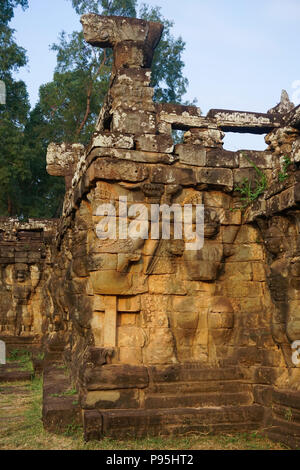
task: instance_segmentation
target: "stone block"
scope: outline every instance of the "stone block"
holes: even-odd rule
[[[88,170],[88,175],[91,182],[97,180],[97,179],[123,181],[133,182],[144,181],[148,176],[148,169],[142,164],[138,164],[134,162],[131,162],[119,160],[115,160],[107,158],[101,158],[103,159],[98,159],[93,162]]]
[[[207,151],[206,160],[206,165],[207,167],[218,168],[238,168],[239,164],[237,152],[233,152],[222,149],[211,149]]]
[[[180,163],[195,166],[204,167],[206,164],[206,151],[203,147],[199,145],[183,144],[178,144],[175,148],[175,154],[179,156]]]
[[[197,171],[197,182],[200,188],[210,186],[219,188],[227,192],[231,192],[233,189],[233,175],[232,170],[228,169],[206,168],[202,168]]]
[[[170,295],[174,294],[181,295],[186,295],[186,289],[183,283],[179,278],[178,280],[171,278],[167,275],[152,275],[149,279],[149,293],[154,294],[163,294]]]
[[[134,145],[133,136],[125,135],[119,133],[103,132],[98,132],[94,134],[92,141],[92,147],[105,147],[110,148],[129,149],[133,149]]]
[[[264,169],[273,169],[275,164],[273,155],[264,151],[257,151],[241,150],[237,152],[239,159],[239,166],[242,170],[242,168],[253,168],[253,164],[254,165],[259,168]]]
[[[154,113],[149,112],[141,110],[134,111],[128,111],[124,109],[119,109],[114,112],[113,116],[112,125],[112,130],[122,132],[120,133],[139,134],[143,133],[146,134],[155,134],[156,128],[156,117]]]
[[[81,408],[85,410],[94,409],[122,409],[139,408],[139,395],[138,390],[101,390],[97,391],[88,391],[83,395],[80,396],[80,404]]]
[[[129,325],[127,326],[121,326],[117,328],[118,347],[140,348],[144,346],[145,342],[145,337],[141,328],[134,326]]]
[[[92,374],[89,377],[87,384],[87,390],[92,391],[107,390],[130,389],[142,389],[148,387],[149,383],[147,368],[142,366],[135,366],[127,364],[114,364],[110,365],[104,365],[100,367],[95,367]]]
[[[170,167],[156,166],[152,171],[151,180],[153,183],[174,184],[178,184],[186,186],[192,186],[196,184],[196,177],[194,171],[191,169],[174,167]]]
[[[166,153],[172,153],[174,149],[174,146],[172,137],[167,135],[157,135],[145,134],[135,138],[136,150],[141,151],[153,152]]]

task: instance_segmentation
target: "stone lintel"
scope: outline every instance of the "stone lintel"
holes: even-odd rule
[[[282,119],[277,115],[241,111],[219,110],[211,110],[206,117],[201,116],[197,108],[172,105],[169,108],[164,105],[159,105],[158,109],[158,120],[164,122],[171,124],[173,129],[180,130],[188,130],[191,128],[218,128],[225,132],[249,133],[256,134],[263,134],[271,132],[274,128],[279,128],[282,123]]]
[[[173,164],[179,158],[171,154],[154,152],[150,152],[126,149],[122,150],[114,148],[102,148],[100,147],[92,149],[87,159],[88,163],[99,157],[112,157],[119,160],[123,160],[141,163],[145,163],[154,164],[154,163]]]
[[[225,132],[251,133],[254,134],[263,134],[268,133],[275,128],[279,128],[282,124],[282,118],[280,115],[264,113],[249,112],[232,110],[213,109],[208,112],[207,117],[209,119],[214,119],[219,127]]]

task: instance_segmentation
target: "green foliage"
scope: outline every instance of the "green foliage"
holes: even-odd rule
[[[1,146],[0,161],[0,183],[1,187],[0,202],[0,216],[24,215],[23,207],[24,195],[32,177],[30,163],[27,157],[27,150],[24,132],[30,108],[25,83],[22,81],[15,80],[13,74],[27,63],[27,59],[25,50],[17,45],[14,39],[14,30],[8,26],[14,15],[14,8],[18,6],[25,8],[28,6],[27,0],[1,0],[0,25],[0,80],[4,80],[6,87],[6,105],[0,105],[0,142]]]
[[[70,389],[69,389],[64,392],[60,393],[50,394],[50,396],[55,397],[62,397],[73,396],[77,394],[77,390],[74,388]]]
[[[7,361],[10,362],[25,362],[29,360],[30,360],[31,355],[29,351],[22,349],[17,349],[14,349],[9,353]]]
[[[44,360],[45,356],[45,353],[43,352],[41,352],[37,354],[36,357],[37,360]]]
[[[80,15],[91,12],[104,15],[124,16],[131,17],[135,17],[136,15],[137,0],[71,0],[73,6],[77,14],[81,14]]]
[[[154,101],[172,103],[182,103],[182,99],[187,90],[188,80],[183,75],[184,62],[182,60],[182,54],[185,48],[185,44],[181,37],[176,39],[172,36],[171,32],[174,22],[164,18],[161,13],[161,8],[157,7],[152,7],[142,4],[139,16],[143,19],[150,21],[159,22],[164,25],[164,29],[161,40],[155,51],[153,60],[151,85],[154,89]]]
[[[108,49],[104,50],[90,46],[84,40],[82,31],[74,31],[70,36],[62,31],[58,43],[50,46],[57,55],[57,64],[52,81],[41,86],[37,106],[30,112],[28,97],[25,84],[14,79],[12,74],[25,65],[27,61],[25,50],[14,42],[14,31],[8,25],[13,16],[15,7],[27,8],[29,0],[1,0],[0,25],[0,79],[5,81],[7,89],[7,106],[0,106],[0,141],[1,145],[0,164],[0,182],[2,190],[0,197],[0,216],[19,216],[22,220],[31,217],[58,217],[61,211],[65,189],[63,178],[49,176],[46,171],[46,151],[50,142],[79,142],[85,144],[89,142],[98,115],[108,89],[112,63],[112,51]],[[159,101],[181,103],[188,84],[187,79],[183,77],[183,66],[182,55],[185,45],[182,38],[174,38],[171,33],[173,23],[162,16],[159,8],[142,4],[139,15],[143,19],[162,22],[165,27],[161,42],[156,50],[153,63],[152,84],[155,91],[154,100]],[[83,14],[91,11],[104,15],[114,15],[132,17],[137,17],[137,0],[70,0],[77,14]]]
[[[71,35],[61,32],[58,44],[52,44],[51,49],[57,53],[57,64],[52,82],[44,85],[40,88],[40,98],[38,106],[43,116],[49,139],[56,142],[78,142],[87,144],[93,131],[96,119],[108,90],[112,64],[112,51],[108,49],[104,50],[90,46],[84,41],[83,32],[74,31]],[[163,22],[165,28],[161,41],[155,53],[152,70],[152,84],[155,91],[154,100],[159,101],[180,103],[188,85],[187,79],[183,77],[183,66],[182,55],[185,45],[181,38],[175,39],[170,32],[173,23],[162,16],[158,7],[153,8],[143,4],[140,11],[140,17],[147,20]],[[137,16],[137,2],[133,0],[102,0],[96,1],[72,0],[72,4],[78,14],[82,14],[91,11],[104,15]]]
[[[288,169],[292,163],[291,159],[289,157],[285,156],[283,157],[284,161],[282,171],[279,172],[278,177],[278,181],[280,182],[284,182],[288,177],[288,172],[287,174]]]
[[[1,0],[0,19],[0,25],[9,23],[14,16],[14,10],[17,6],[21,6],[24,9],[28,7],[28,0]]]
[[[20,364],[20,368],[23,370],[28,371],[33,371],[33,366],[31,358],[31,354],[29,351],[22,349],[15,349],[10,352],[10,353],[7,359],[7,363],[17,362]]]
[[[291,408],[286,408],[285,413],[284,411],[284,416],[287,421],[291,422],[293,419],[293,413]]]
[[[253,183],[247,178],[243,179],[240,185],[238,185],[233,189],[241,194],[241,199],[242,205],[240,209],[244,210],[257,199],[260,195],[264,193],[267,188],[267,180],[266,176],[263,171],[258,168],[245,154],[244,156],[247,160],[252,166],[255,170],[257,174],[255,181],[255,185],[253,188]]]

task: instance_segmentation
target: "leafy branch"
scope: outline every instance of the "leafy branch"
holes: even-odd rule
[[[258,168],[250,158],[245,155],[243,155],[255,170],[257,175],[255,179],[255,186],[253,189],[253,183],[247,178],[243,179],[240,185],[237,185],[234,189],[241,194],[241,198],[242,206],[238,209],[244,210],[257,199],[260,195],[264,193],[267,188],[267,178],[264,172]]]
[[[278,176],[278,180],[279,182],[283,182],[288,178],[288,174],[287,171],[289,167],[292,163],[291,159],[289,157],[285,156],[283,157],[284,161],[282,169],[283,170],[279,172]]]

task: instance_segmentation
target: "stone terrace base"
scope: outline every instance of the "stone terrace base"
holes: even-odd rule
[[[243,376],[239,367],[211,368],[203,367],[203,364],[195,363],[160,367],[135,367],[135,375],[137,379],[135,388],[132,380],[124,380],[126,375],[126,367],[132,378],[133,374],[132,366],[120,365],[105,365],[99,370],[98,381],[94,370],[92,381],[86,385],[86,390],[80,396],[80,403],[82,410],[85,439],[88,440],[109,437],[113,438],[140,437],[159,435],[181,435],[192,432],[227,432],[236,431],[243,432],[258,429],[263,421],[265,409],[263,405],[255,404],[253,400],[252,385],[243,380]],[[120,382],[121,376],[123,385],[123,389]]]
[[[207,433],[214,432],[245,432],[258,429],[263,416],[263,407],[258,405],[244,406],[207,406],[196,408],[156,409],[100,411],[84,411],[84,428],[86,440],[99,439],[103,437],[117,438],[138,438],[148,436],[171,435],[182,435],[193,432],[203,432]]]
[[[272,404],[270,412],[269,426],[266,432],[267,436],[272,440],[281,442],[294,449],[300,449],[300,392],[292,392],[288,390],[284,390],[274,389],[272,392]]]
[[[300,448],[300,393],[275,389],[268,381],[262,371],[256,370],[255,377],[260,376],[262,383],[258,385],[240,368],[235,366],[218,368],[209,368],[197,363],[167,366],[151,366],[147,367],[122,364],[109,364],[94,368],[93,376],[87,375],[87,380],[81,388],[79,395],[68,395],[72,387],[67,370],[61,358],[50,354],[47,358],[44,370],[43,420],[45,428],[51,432],[62,432],[74,424],[79,424],[81,415],[85,441],[100,440],[105,437],[119,439],[163,435],[184,435],[190,433],[221,433],[259,431],[266,434],[272,440],[281,442],[295,449]]]
[[[45,359],[44,363],[43,384],[43,403],[42,416],[44,428],[49,432],[62,433],[71,428],[80,424],[80,412],[78,404],[78,397],[77,393],[73,393],[72,384],[69,375],[63,362],[58,354],[48,354]]]
[[[30,381],[32,377],[32,372],[28,371],[26,371],[22,368],[22,364],[15,362],[13,363],[9,363],[5,365],[0,365],[0,383],[12,382],[25,381]]]
[[[0,335],[0,340],[4,341],[6,345],[6,349],[7,355],[14,350],[24,350],[32,352],[37,352],[41,351],[42,340],[40,335],[24,336],[25,337],[20,336],[16,336]]]

